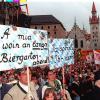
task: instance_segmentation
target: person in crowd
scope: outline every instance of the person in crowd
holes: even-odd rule
[[[21,68],[23,69],[19,69],[17,70],[18,78],[18,83],[15,83],[17,84],[13,86],[4,97],[4,99],[2,100],[39,100],[37,94],[36,90],[33,83],[30,82],[30,87],[28,85],[27,70],[26,68]],[[29,68],[29,80],[31,80],[31,71]],[[30,91],[28,91],[29,89],[30,88]]]
[[[38,77],[39,79],[39,77],[37,73],[33,72],[32,75],[32,81],[34,84],[37,91],[38,91],[39,87]]]
[[[46,84],[43,86],[43,88],[42,88],[42,99],[44,96],[45,91],[47,88],[53,88],[56,94],[57,97],[57,100],[59,100],[64,97],[65,98],[65,96],[64,95],[66,94],[66,98],[69,98],[68,100],[71,100],[71,98],[69,92],[67,90],[65,91],[66,90],[61,88],[61,85],[60,82],[55,78],[55,73],[53,72],[53,70],[48,70],[48,72],[47,72],[47,81]],[[67,91],[67,92],[66,92]],[[68,97],[67,97],[68,96]]]
[[[0,100],[3,100],[4,95],[11,89],[12,85],[7,85],[9,84],[3,83],[2,79],[3,81],[3,75],[2,77],[3,72],[0,72]]]
[[[94,85],[94,80],[93,76],[86,76],[85,81],[82,81],[80,84],[80,90],[81,96],[81,100],[84,100],[84,96],[88,94],[89,92],[93,91]]]
[[[53,88],[47,88],[45,91],[44,95],[43,100],[57,100],[57,98],[55,92]]]
[[[32,75],[32,82],[33,82],[36,89],[37,95],[38,93],[39,100],[42,100],[42,88],[40,84],[39,83],[39,75],[35,72],[33,72]]]
[[[71,85],[70,87],[69,85],[69,89],[71,94],[72,100],[80,100],[80,92],[79,94],[80,89],[79,76],[78,75],[74,75],[74,80],[72,84]]]
[[[100,100],[100,71],[99,69],[96,73],[95,71],[95,76],[94,77],[95,81],[95,85],[93,91],[92,91],[88,93],[84,96],[83,100]]]

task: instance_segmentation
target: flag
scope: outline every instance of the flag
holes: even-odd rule
[[[18,3],[20,1],[18,0],[13,0],[14,3]]]
[[[4,0],[4,2],[13,2],[13,0]]]
[[[93,63],[93,53],[90,52],[86,57],[87,62],[91,63],[92,61]]]
[[[95,64],[100,64],[100,52],[98,52],[94,50],[93,53],[94,51],[94,58]]]
[[[86,58],[87,62],[92,62],[92,59],[90,55],[87,55]]]
[[[26,3],[28,1],[26,0],[4,0],[4,2],[13,2],[18,3],[18,2],[22,3]]]
[[[20,3],[24,3],[28,1],[27,0],[20,0]]]
[[[29,14],[28,9],[28,5],[26,3],[26,10],[27,16]]]

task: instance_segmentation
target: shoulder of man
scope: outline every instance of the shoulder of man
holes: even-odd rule
[[[16,86],[17,85],[14,86],[9,90],[7,94],[4,95],[6,96],[4,96],[3,100],[13,100],[13,95],[15,92],[14,93]]]
[[[20,91],[19,86],[18,88],[18,83],[16,83],[7,93],[7,95],[6,93],[3,100],[13,100],[13,96],[17,96],[17,93],[21,92]]]
[[[7,89],[8,90],[13,87],[13,85],[5,84],[3,84],[2,87],[2,89]]]
[[[13,86],[12,87],[8,92],[7,94],[11,95],[15,93],[16,93],[17,88],[18,88],[17,84]]]
[[[3,100],[13,100],[12,94],[11,96],[8,92],[4,97]]]

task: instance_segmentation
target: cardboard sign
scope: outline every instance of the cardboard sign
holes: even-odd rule
[[[52,39],[54,40],[50,39],[49,39],[48,43],[49,47],[49,63],[50,69],[58,68],[64,66],[64,64],[65,64],[69,65],[74,63],[74,46],[73,39]]]
[[[5,70],[11,69],[14,68],[14,69],[21,68],[25,65],[30,66],[36,66],[45,64],[49,63],[47,62],[48,54],[47,37],[47,32],[43,30],[39,30],[24,28],[19,27],[9,26],[0,25],[0,71]]]

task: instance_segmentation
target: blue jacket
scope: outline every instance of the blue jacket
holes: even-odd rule
[[[4,84],[2,84],[2,87],[0,89],[0,100],[3,100],[4,95],[11,89],[12,85]]]

